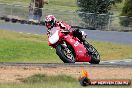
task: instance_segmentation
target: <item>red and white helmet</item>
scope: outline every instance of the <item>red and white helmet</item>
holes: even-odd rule
[[[56,19],[54,15],[48,15],[47,17],[46,15],[45,22],[45,26],[49,29],[53,28],[56,22]]]

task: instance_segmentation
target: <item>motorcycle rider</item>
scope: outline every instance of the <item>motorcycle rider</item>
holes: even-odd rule
[[[73,30],[70,25],[65,22],[58,19],[56,19],[54,15],[48,15],[47,17],[46,15],[45,22],[45,26],[46,26],[48,30],[47,31],[48,39],[50,36],[50,31],[55,27],[59,27],[64,30],[71,30],[72,29],[71,33],[72,33],[74,37],[77,37],[81,42],[85,42],[84,41],[87,35],[83,32],[85,31],[81,31],[78,29],[74,29]],[[51,45],[50,42],[49,45]]]

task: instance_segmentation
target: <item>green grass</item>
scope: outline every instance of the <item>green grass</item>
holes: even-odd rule
[[[127,45],[117,44],[105,42],[99,42],[91,41],[91,43],[94,47],[95,45],[95,47],[99,52],[101,56],[102,60],[109,60],[124,59],[132,59],[132,45]]]
[[[61,82],[59,81],[64,82],[72,82],[77,81],[77,79],[70,77],[72,76],[62,75],[53,76],[49,76],[42,74],[36,74],[29,77],[20,79],[17,79],[24,83],[38,83],[51,82]]]
[[[44,17],[47,15],[52,14],[56,16],[56,17],[64,20],[69,22],[69,20],[73,21],[75,17],[73,14],[74,13],[64,12],[65,11],[75,11],[77,10],[76,1],[77,0],[68,0],[64,1],[60,0],[49,0],[49,4],[44,6],[43,13],[42,21],[43,19],[44,21]],[[23,19],[28,19],[28,14],[29,16],[28,11],[29,11],[28,8],[30,0],[23,0],[25,1],[21,0],[5,0],[7,1],[3,0],[0,0],[0,3],[15,4],[19,4],[23,6],[23,5],[27,7],[15,6],[8,5],[10,6],[0,5],[1,8],[0,9],[1,13],[3,13],[7,15],[7,14],[17,16]],[[80,18],[78,17],[77,17],[78,19]],[[71,19],[68,18],[70,17]]]
[[[19,33],[2,30],[0,30],[0,62],[24,62],[47,63],[60,63],[62,62],[58,57],[56,54],[55,49],[50,49],[52,48],[48,46],[47,37],[46,35],[35,35],[19,34]],[[114,44],[106,42],[104,42],[90,41],[90,42],[99,52],[101,56],[101,59],[104,60],[122,59],[132,59],[132,45],[126,45]]]
[[[58,0],[49,0],[48,2],[50,3],[47,5],[45,5],[45,8],[52,9],[65,10],[76,10],[77,8],[76,4],[76,0],[64,0],[66,1]],[[19,4],[28,6],[30,2],[30,0],[5,0],[7,1],[3,0],[0,0],[1,3],[6,3],[15,4]]]
[[[69,6],[73,7],[76,6],[76,0],[64,0],[66,1],[58,0],[48,0],[49,4],[52,5],[56,5]],[[16,4],[18,3],[24,5],[30,4],[28,3],[32,0],[5,0],[7,1],[3,0],[0,0],[1,3],[9,3]]]
[[[35,75],[34,75],[30,77],[22,79],[21,78],[21,82],[19,83],[6,83],[0,84],[0,88],[61,88],[59,87],[64,88],[85,88],[81,86],[78,80],[69,76],[63,75],[52,76],[48,76],[41,74],[37,74]],[[132,86],[87,86],[87,88],[131,88]]]
[[[46,39],[47,39],[46,36],[37,36],[21,34],[18,34],[14,32],[11,33],[6,31],[0,31],[0,62],[37,62],[35,63],[40,62],[61,62],[61,61],[55,53],[55,51],[53,48],[51,51],[51,47],[49,47],[47,42]]]
[[[31,0],[0,0],[0,3],[4,3],[13,4],[18,4],[25,5],[29,5],[30,1]]]

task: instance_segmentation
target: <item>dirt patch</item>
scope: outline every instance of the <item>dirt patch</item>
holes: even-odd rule
[[[39,74],[54,75],[64,74],[77,78],[80,76],[81,76],[81,72],[82,68],[84,68],[87,72],[88,70],[89,76],[92,79],[109,79],[113,78],[118,79],[118,78],[125,79],[132,79],[132,68],[120,68],[122,67],[118,68],[109,67],[105,68],[107,67],[57,67],[53,68],[47,67],[46,68],[40,67],[23,67],[7,66],[1,66],[0,69],[0,83],[18,82],[20,82],[19,79],[21,78],[25,78],[35,74]]]

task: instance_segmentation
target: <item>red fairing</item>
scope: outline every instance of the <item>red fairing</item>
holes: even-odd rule
[[[79,42],[78,39],[73,37],[74,36],[68,35],[64,37],[64,41],[65,40],[70,44],[71,44],[74,49],[74,50],[76,54],[76,62],[89,62],[91,60],[91,56],[90,58],[87,53],[89,52],[87,50],[84,46],[84,45]]]

